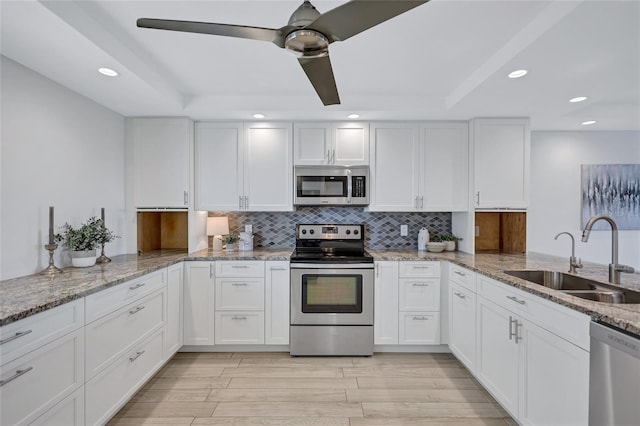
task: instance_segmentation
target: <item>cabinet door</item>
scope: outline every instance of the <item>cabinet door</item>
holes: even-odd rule
[[[266,261],[265,286],[265,344],[289,344],[290,308],[290,276],[289,263],[285,261]]]
[[[434,345],[440,343],[439,329],[440,331],[439,312],[399,312],[399,344],[425,344]]]
[[[519,421],[526,425],[588,425],[589,381],[589,353],[550,332],[525,320],[519,332],[523,339],[519,342],[520,350],[520,390]]]
[[[215,310],[264,310],[264,278],[248,278],[234,277],[232,278],[216,278],[215,305]]]
[[[242,159],[244,144],[243,123],[218,123],[198,122],[195,128],[195,190],[196,194],[195,205],[195,210],[224,211],[236,211],[242,208],[243,183],[242,178],[243,168]]]
[[[377,261],[375,265],[374,300],[374,344],[398,344],[398,262],[394,261]]]
[[[343,123],[334,123],[332,126],[332,140],[333,144],[332,163],[336,165],[369,165],[369,123],[361,122],[347,122]]]
[[[517,318],[509,311],[479,296],[477,306],[477,361],[476,376],[485,387],[514,417],[518,417],[518,346],[515,336],[509,335],[511,330],[515,331]]]
[[[214,262],[185,262],[184,301],[184,345],[214,345]]]
[[[293,205],[292,130],[292,125],[288,123],[267,123],[263,124],[251,124],[246,126],[244,157],[244,201],[246,210],[257,211],[293,211]]]
[[[240,311],[236,312],[226,311],[219,311],[215,313],[216,321],[215,344],[264,344],[264,311]]]
[[[422,198],[420,203],[422,210],[431,212],[438,211],[468,211],[469,190],[468,192],[469,162],[468,127],[467,123],[429,123],[421,126],[421,138],[423,149],[421,155],[424,174],[420,177]]]
[[[371,202],[369,206],[369,211],[416,211],[419,206],[420,146],[418,126],[414,124],[386,123],[376,123],[371,125]]]
[[[399,281],[399,311],[440,311],[440,282],[439,278],[413,278],[409,279],[401,278]]]
[[[33,426],[81,426],[85,425],[85,418],[84,411],[85,407],[84,394],[84,387],[82,387],[61,401],[33,422],[28,425]]]
[[[448,297],[450,306],[449,311],[450,318],[449,323],[449,346],[452,352],[470,371],[475,372],[476,356],[476,294],[457,284],[450,281],[449,298]]]
[[[475,119],[473,125],[475,204],[476,208],[526,208],[528,201],[529,168],[530,154],[530,132],[528,119]]]
[[[325,165],[329,163],[332,154],[331,133],[331,123],[317,122],[319,123],[294,123],[294,165]]]
[[[161,207],[188,208],[189,174],[189,151],[191,138],[191,121],[186,119],[132,119],[134,154],[134,169],[133,173],[135,188],[134,197],[135,207]]]
[[[180,349],[183,343],[183,321],[182,317],[183,297],[183,279],[184,275],[183,268],[183,262],[168,267],[167,300],[167,321],[164,344],[165,348],[164,355],[166,360]]]

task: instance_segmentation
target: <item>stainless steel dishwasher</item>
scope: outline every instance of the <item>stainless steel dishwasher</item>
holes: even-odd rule
[[[590,329],[591,342],[590,361],[589,425],[594,426],[632,426],[640,425],[640,402],[638,398],[640,394],[640,336],[630,334],[603,324],[592,322]]]

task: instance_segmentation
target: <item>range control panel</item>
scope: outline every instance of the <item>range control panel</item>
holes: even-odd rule
[[[301,224],[297,225],[296,234],[296,238],[298,239],[331,240],[364,240],[364,225],[327,225],[305,224]]]

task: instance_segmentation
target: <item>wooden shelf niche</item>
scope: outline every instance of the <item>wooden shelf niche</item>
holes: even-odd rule
[[[181,249],[188,251],[188,212],[137,212],[137,245],[138,252],[146,252],[161,249]]]
[[[475,212],[475,219],[476,232],[475,243],[475,253],[526,253],[526,212],[504,212]]]

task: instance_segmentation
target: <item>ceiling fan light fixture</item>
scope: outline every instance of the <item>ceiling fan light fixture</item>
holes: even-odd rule
[[[285,39],[285,48],[298,57],[312,58],[326,56],[328,53],[329,40],[322,34],[313,30],[302,29],[291,32]]]

